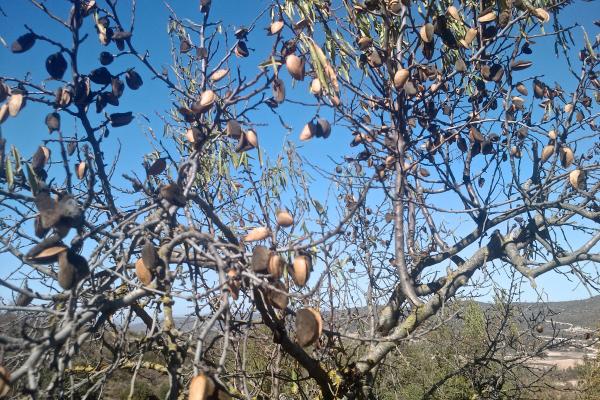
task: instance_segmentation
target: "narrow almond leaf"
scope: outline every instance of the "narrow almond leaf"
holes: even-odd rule
[[[17,174],[21,173],[22,169],[21,161],[21,157],[19,152],[17,148],[13,145],[11,145],[12,149],[13,156],[15,160],[16,172]]]
[[[5,172],[9,190],[13,190],[12,189],[14,185],[14,177],[11,160],[8,156],[6,159]]]
[[[37,176],[31,165],[32,164],[26,163],[27,169],[27,179],[33,195],[37,194],[39,189],[38,180]]]

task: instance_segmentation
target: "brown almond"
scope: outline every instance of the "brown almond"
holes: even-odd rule
[[[289,227],[293,225],[294,221],[293,216],[286,210],[278,210],[276,213],[276,221],[279,226],[284,227]]]
[[[206,400],[210,398],[214,395],[216,388],[215,384],[211,378],[201,372],[200,374],[196,376],[190,381],[189,392],[188,400]]]
[[[141,283],[146,286],[150,285],[153,279],[153,277],[152,273],[145,265],[142,259],[140,257],[135,263],[135,272],[136,276]]]
[[[271,252],[268,261],[268,273],[271,275],[273,279],[278,279],[282,276],[285,263],[283,257],[275,252]]]
[[[294,258],[291,272],[292,278],[295,284],[301,287],[305,286],[309,278],[312,267],[312,262],[310,256],[306,255],[298,255]]]
[[[243,238],[245,242],[250,242],[263,240],[267,238],[271,233],[268,227],[256,227],[249,231],[247,235]]]

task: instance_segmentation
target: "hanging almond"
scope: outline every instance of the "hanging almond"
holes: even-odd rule
[[[275,35],[279,33],[283,28],[284,26],[284,22],[280,20],[281,21],[276,21],[272,22],[269,28],[270,33],[271,35]]]
[[[314,123],[310,122],[304,126],[302,131],[299,136],[300,140],[305,141],[309,140],[314,136],[316,135],[316,127]]]
[[[291,272],[292,278],[295,284],[301,287],[305,286],[310,276],[310,273],[312,269],[312,263],[310,255],[298,255],[294,258]]]
[[[519,82],[515,87],[518,92],[524,96],[527,96],[528,94],[528,90],[525,85],[521,82]]]
[[[199,113],[203,113],[209,110],[215,102],[217,97],[214,91],[209,89],[205,91],[201,94],[200,99],[193,104],[191,108],[193,112]]]
[[[40,251],[33,254],[28,253],[28,258],[32,261],[36,263],[43,264],[50,264],[56,262],[59,254],[66,251],[67,247],[63,245],[56,245],[45,248]]]
[[[276,213],[276,221],[279,226],[284,227],[289,227],[293,225],[294,221],[293,216],[286,210],[278,210]]]
[[[236,152],[241,152],[248,151],[257,147],[258,145],[258,139],[256,134],[254,130],[249,130],[244,132],[243,131],[236,148]]]
[[[545,9],[541,8],[535,8],[532,12],[534,16],[535,16],[543,23],[549,22],[550,18],[550,15]]]
[[[564,112],[566,113],[570,113],[572,112],[574,107],[573,108],[573,104],[569,103],[566,103],[568,104],[565,104],[564,108]]]
[[[551,130],[548,132],[548,136],[550,140],[556,140],[557,138],[557,134],[555,130]]]
[[[226,125],[226,132],[228,136],[233,138],[235,139],[239,139],[242,135],[242,131],[241,126],[238,121],[234,120],[229,120]]]
[[[146,240],[146,241],[142,248],[141,253],[141,259],[143,260],[143,264],[151,271],[155,271],[158,266],[159,266],[161,262],[160,257],[156,249],[153,244],[150,240]]]
[[[246,42],[242,41],[238,41],[234,50],[234,53],[237,57],[244,58],[249,56],[249,51]]]
[[[229,73],[229,69],[220,69],[211,74],[211,75],[209,79],[213,82],[217,82],[224,78]]]
[[[403,89],[410,76],[409,70],[405,69],[400,69],[396,71],[396,72],[393,79],[394,87],[397,89],[395,90],[399,90]]]
[[[568,147],[567,148],[566,146],[561,148],[560,152],[560,156],[561,164],[563,168],[567,168],[573,163],[574,159],[574,154],[572,150]]]
[[[142,259],[140,257],[135,263],[135,272],[136,276],[141,283],[146,286],[150,285],[153,279],[153,277],[152,273],[149,268],[146,267]]]
[[[89,273],[89,267],[85,258],[69,250],[59,253],[58,258],[59,269],[58,276],[58,280],[59,284],[63,289],[68,290],[73,289],[77,284],[80,281]]]
[[[572,187],[579,190],[585,190],[585,171],[583,171],[579,169],[575,169],[569,173],[569,181]]]
[[[201,372],[200,374],[196,376],[190,381],[189,392],[189,400],[206,400],[210,398],[214,395],[216,388],[215,384],[211,378]]]
[[[87,165],[86,161],[82,161],[76,166],[75,170],[77,178],[81,180],[85,177],[87,170]]]
[[[265,227],[256,227],[249,231],[247,235],[243,238],[245,242],[250,242],[263,240],[270,236],[271,233],[269,228]]]
[[[422,41],[426,43],[431,43],[433,40],[434,31],[434,27],[432,23],[427,23],[421,27],[419,31],[419,34]]]
[[[251,266],[253,271],[262,273],[268,271],[269,267],[269,262],[271,255],[271,251],[266,247],[261,245],[257,245],[253,250],[251,261]],[[262,240],[261,238],[257,240]]]
[[[256,148],[258,145],[258,140],[256,132],[252,129],[247,130],[244,135],[247,141],[252,147],[252,148]]]
[[[318,79],[320,78],[316,78],[312,80],[310,87],[310,93],[316,96],[321,96],[323,91],[322,85],[320,80]]]
[[[277,290],[268,289],[266,293],[268,303],[273,307],[280,310],[285,310],[289,302],[288,290],[284,284],[280,281],[276,281],[271,285]]]
[[[552,145],[548,145],[543,148],[540,159],[541,162],[544,163],[551,157],[554,152],[554,146]]]
[[[369,37],[365,36],[363,36],[358,39],[357,43],[361,51],[362,50],[367,50],[373,43],[373,39]]]
[[[167,167],[166,158],[162,157],[157,159],[147,168],[146,172],[148,176],[155,176],[160,174],[165,171],[166,167]]]
[[[20,111],[24,106],[24,95],[20,93],[17,93],[13,92],[8,101],[8,110],[11,117],[16,117]]]
[[[305,347],[312,345],[317,341],[322,333],[323,325],[321,316],[316,310],[308,308],[297,310],[296,317],[296,340],[300,346]]]
[[[521,158],[521,152],[519,148],[515,146],[514,145],[511,149],[511,155],[515,158]]]
[[[477,29],[473,28],[469,28],[466,33],[464,38],[460,40],[461,45],[465,48],[468,48],[476,37],[478,32]]]
[[[305,65],[304,60],[294,54],[291,54],[286,57],[286,67],[291,76],[295,79],[300,81],[304,81],[305,69]]]
[[[275,252],[271,252],[268,261],[268,272],[273,279],[277,279],[281,278],[285,264],[285,262],[282,256]]]
[[[478,20],[479,23],[485,23],[495,21],[497,17],[496,13],[492,11],[492,12],[487,13],[479,17]]]
[[[455,6],[449,6],[447,9],[447,14],[452,17],[455,21],[460,22],[462,21],[460,14],[458,10]]]

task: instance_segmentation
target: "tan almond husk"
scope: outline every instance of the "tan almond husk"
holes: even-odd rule
[[[565,113],[569,113],[573,111],[573,107],[574,108],[572,103],[566,103],[564,107],[564,111]]]
[[[478,20],[479,23],[485,23],[495,21],[497,17],[496,13],[493,11],[488,13],[487,13],[479,17]]]
[[[152,273],[149,268],[146,267],[142,259],[140,257],[135,263],[135,272],[136,276],[141,283],[146,286],[150,285],[153,279],[153,277]]]
[[[541,162],[544,163],[551,157],[554,152],[554,150],[555,146],[551,145],[548,145],[543,148],[540,159]]]
[[[289,227],[293,225],[294,221],[293,216],[286,210],[278,210],[276,213],[276,220],[277,224],[281,227]]]
[[[309,278],[312,267],[312,262],[310,256],[306,255],[298,255],[294,258],[291,272],[292,278],[295,284],[301,287],[305,286]]]
[[[17,116],[24,105],[24,95],[20,93],[13,93],[10,97],[7,104],[8,104],[8,108],[9,114],[12,118]]]
[[[215,71],[213,74],[212,73],[209,79],[213,82],[217,82],[224,78],[229,73],[229,69],[225,68]]]
[[[299,138],[301,141],[305,141],[309,140],[316,135],[316,127],[314,123],[310,122],[303,127],[303,129],[300,134]]]
[[[357,43],[359,47],[359,49],[363,50],[363,51],[369,48],[373,43],[373,39],[369,37],[365,36],[363,36],[358,39]]]
[[[419,31],[419,35],[422,41],[426,43],[431,43],[433,40],[434,31],[434,27],[432,23],[427,23],[421,27]]]
[[[401,90],[404,86],[408,80],[410,76],[410,74],[409,70],[405,69],[400,69],[395,72],[393,80],[394,86],[397,90]]]
[[[521,82],[518,82],[515,87],[516,89],[521,95],[526,96],[528,95],[528,90],[525,85]]]
[[[585,171],[583,171],[579,169],[575,169],[569,173],[569,182],[573,188],[578,189],[584,190],[585,184]]]
[[[56,262],[58,259],[58,255],[66,251],[67,247],[63,245],[58,245],[49,247],[30,257],[31,260],[37,263],[43,264],[52,263]]]
[[[548,132],[548,136],[550,140],[556,140],[557,138],[557,134],[555,130],[551,130]]]
[[[478,31],[474,28],[469,28],[465,34],[465,37],[462,39],[461,44],[463,44],[463,47],[467,48],[471,45],[473,41],[477,36]]]
[[[285,261],[282,256],[275,252],[271,252],[268,261],[268,272],[272,277],[274,279],[280,279],[283,274],[283,270],[285,265]]]
[[[258,145],[258,140],[257,135],[255,131],[251,129],[250,129],[246,131],[244,137],[245,135],[246,141],[253,147],[251,148],[256,148]]]
[[[279,33],[283,28],[284,26],[284,22],[280,20],[278,21],[276,21],[272,22],[269,28],[270,33],[271,35],[275,35]]]
[[[265,227],[256,227],[249,231],[247,235],[243,238],[245,242],[250,242],[263,240],[267,238],[271,233],[269,228]]]
[[[210,107],[216,100],[216,96],[215,92],[209,89],[209,90],[204,91],[201,95],[200,100],[200,105],[204,107]]]
[[[573,163],[574,159],[574,154],[572,150],[568,147],[562,147],[560,151],[560,156],[561,164],[564,168],[568,168]]]
[[[305,65],[304,60],[294,54],[291,54],[286,57],[286,67],[291,76],[295,79],[300,81],[304,81],[305,71]]]
[[[542,23],[546,23],[549,22],[550,18],[550,15],[545,9],[541,8],[535,8],[532,12],[534,16],[536,16]]]
[[[447,14],[451,16],[455,21],[460,22],[462,21],[460,14],[458,10],[455,6],[449,6],[447,9]]]
[[[323,88],[321,82],[319,78],[316,78],[311,81],[310,89],[310,93],[316,96],[321,96],[323,91]]]
[[[188,400],[206,400],[212,397],[215,392],[216,388],[214,381],[209,377],[203,373],[196,376],[190,381],[189,392]]]
[[[76,174],[77,178],[81,180],[85,177],[87,170],[87,164],[85,161],[81,161],[76,167]]]

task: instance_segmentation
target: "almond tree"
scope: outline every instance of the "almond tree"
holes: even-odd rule
[[[454,316],[444,305],[503,285],[503,277],[517,273],[530,288],[542,274],[555,274],[556,279],[577,279],[591,291],[596,291],[600,210],[597,202],[600,150],[596,125],[599,91],[597,47],[585,29],[561,25],[561,11],[572,2],[551,0],[482,2],[370,0],[363,2],[315,0],[273,1],[253,16],[235,16],[236,29],[211,17],[211,0],[201,0],[196,16],[179,15],[175,5],[154,5],[167,13],[172,59],[170,69],[164,69],[143,49],[145,42],[135,34],[137,1],[118,5],[116,0],[48,2],[30,0],[30,4],[70,38],[68,43],[26,24],[9,45],[13,53],[35,52],[39,42],[55,50],[40,57],[50,78],[37,83],[28,76],[2,76],[0,120],[29,117],[44,121],[49,131],[30,158],[11,145],[11,129],[4,129],[1,157],[2,251],[10,264],[0,284],[14,293],[14,302],[2,304],[2,395],[30,394],[39,397],[109,397],[121,370],[128,371],[127,394],[132,397],[144,370],[164,376],[167,398],[277,398],[288,395],[305,398],[374,398],[379,368],[401,342],[422,337]],[[121,98],[144,95],[148,80],[161,82],[169,95],[160,126],[146,127],[155,148],[143,160],[144,169],[113,176],[126,157],[111,141],[110,131],[128,129],[143,116],[119,107]],[[534,63],[537,43],[555,43],[561,66],[570,72],[560,84],[547,81],[545,68]],[[294,133],[281,149],[262,146],[264,132],[270,128]],[[333,163],[316,163],[300,144],[318,141]],[[306,117],[305,126],[290,126],[283,111],[287,102]],[[79,64],[84,57],[99,57],[96,69],[83,71]],[[28,114],[28,102],[47,106],[47,116]],[[343,138],[350,145],[342,150],[326,144]],[[241,61],[255,57],[260,61],[250,69]],[[143,336],[131,327],[141,320]],[[92,55],[99,42],[105,49]]]

